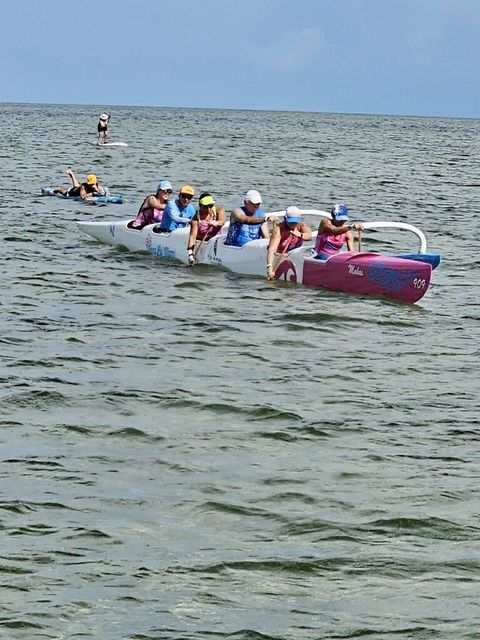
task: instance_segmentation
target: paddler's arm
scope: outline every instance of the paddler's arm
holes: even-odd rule
[[[268,222],[265,221],[261,226],[261,229],[260,229],[262,237],[267,239],[270,238],[270,231],[268,226]]]
[[[274,255],[278,248],[281,238],[280,230],[277,224],[273,229],[272,233],[268,247],[267,254],[267,265],[271,264],[273,263]]]
[[[311,240],[312,236],[312,231],[310,227],[306,223],[302,221],[298,230],[299,232],[299,236],[302,240],[307,241]]]
[[[353,252],[355,250],[354,247],[354,241],[353,236],[351,231],[349,230],[347,233],[346,238],[347,251]]]
[[[169,203],[167,206],[169,209],[169,214],[171,218],[175,223],[180,224],[184,224],[186,225],[191,223],[191,220],[195,214],[195,210],[194,210],[193,206],[189,205],[185,208],[192,214],[190,217],[184,217],[180,215],[180,212],[177,206]]]
[[[93,195],[94,194],[87,193],[84,186],[82,185],[81,185],[79,193],[80,198],[83,200],[84,200]]]
[[[248,216],[239,208],[237,208],[232,211],[231,218],[231,222],[238,222],[238,223],[251,225],[262,224],[265,222],[265,217]]]
[[[196,217],[191,220],[191,223],[189,237],[187,247],[187,249],[189,252],[194,250],[195,246],[195,244],[198,232],[198,222],[196,218]]]
[[[323,233],[327,232],[333,235],[341,235],[348,232],[352,225],[346,224],[339,226],[334,226],[330,220],[326,218],[322,218],[322,219],[319,225],[319,233]]]
[[[222,206],[218,206],[220,207],[215,207],[215,211],[216,219],[209,222],[211,226],[219,227],[223,227],[225,223],[226,218],[225,213],[225,208]]]
[[[157,198],[153,195],[148,195],[141,206],[140,211],[144,209],[149,209],[149,208],[153,209],[157,208],[158,210],[157,202]]]
[[[355,251],[353,234],[352,233],[351,229],[358,230],[363,230],[363,225],[359,223],[353,223],[355,224],[347,225],[349,228],[346,238],[347,249],[352,252]]]

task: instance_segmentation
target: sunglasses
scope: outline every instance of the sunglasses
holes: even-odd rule
[[[191,200],[193,197],[193,195],[184,193],[180,193],[179,195],[185,199]]]
[[[216,205],[212,204],[209,204],[205,205],[199,205],[203,208],[212,208]]]
[[[172,194],[172,190],[170,189],[161,189],[159,190],[163,192],[163,193],[170,194],[168,195]]]

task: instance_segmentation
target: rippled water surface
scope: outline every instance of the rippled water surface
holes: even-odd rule
[[[480,538],[478,386],[479,338],[478,179],[480,122],[468,120],[148,108],[112,108],[111,135],[131,146],[107,150],[84,144],[104,107],[0,105],[1,320],[0,417],[0,638],[128,640],[305,640],[358,638],[446,639],[480,638]],[[259,188],[270,211],[293,203],[305,208],[326,208],[333,200],[347,201],[355,220],[401,220],[423,228],[431,251],[443,254],[425,298],[412,306],[241,277],[208,267],[189,268],[95,243],[75,230],[74,219],[128,218],[161,178],[211,191],[228,209],[240,203],[247,188]],[[123,205],[94,206],[39,196],[41,187],[69,183],[64,171],[70,166],[82,177],[91,171],[128,202]]]

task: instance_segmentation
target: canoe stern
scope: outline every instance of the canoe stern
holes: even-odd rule
[[[333,256],[325,262],[309,258],[304,259],[302,284],[323,287],[337,291],[356,294],[385,296],[411,303],[415,303],[423,297],[429,287],[432,271],[432,267],[429,263],[370,253],[355,254],[346,252]]]

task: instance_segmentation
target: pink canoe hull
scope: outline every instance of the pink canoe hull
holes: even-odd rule
[[[414,303],[421,299],[429,287],[432,269],[429,263],[387,256],[375,253],[356,253],[344,252],[331,257],[326,262],[307,257],[300,260],[286,258],[276,270],[276,278],[311,286],[316,286],[352,294],[385,296],[410,303]]]

